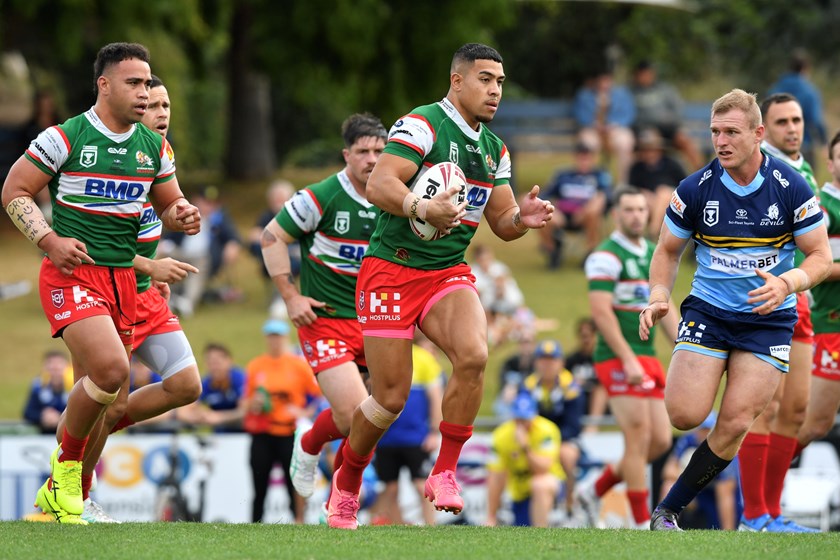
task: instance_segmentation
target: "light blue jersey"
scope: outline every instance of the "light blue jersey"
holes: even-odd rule
[[[822,225],[823,219],[817,200],[807,182],[792,168],[765,154],[759,173],[749,186],[738,185],[722,167],[717,159],[682,181],[672,197],[665,220],[671,234],[684,239],[692,238],[696,246],[697,269],[692,284],[691,294],[719,308],[732,311],[750,312],[755,305],[747,303],[748,292],[763,285],[764,281],[754,271],[759,269],[778,276],[792,268],[796,237]],[[779,309],[794,308],[796,295],[789,295]]]

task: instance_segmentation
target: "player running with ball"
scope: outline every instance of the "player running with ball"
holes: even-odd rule
[[[464,506],[454,474],[462,446],[469,439],[482,396],[483,374],[487,359],[486,317],[474,286],[474,277],[463,257],[483,215],[496,235],[504,240],[518,239],[532,228],[543,228],[553,212],[553,205],[538,198],[539,188],[535,186],[518,206],[510,185],[511,161],[504,143],[484,126],[496,115],[505,77],[499,52],[481,44],[467,44],[456,51],[451,64],[449,93],[442,101],[414,109],[395,124],[389,135],[389,141],[368,182],[367,199],[382,210],[360,270],[357,286],[357,311],[363,334],[372,392],[355,411],[341,466],[334,475],[328,509],[328,525],[335,528],[356,529],[362,471],[370,463],[375,445],[404,407],[412,379],[412,338],[417,326],[445,353],[454,368],[443,398],[440,452],[424,491],[437,509],[459,513]],[[446,161],[458,164],[467,178],[467,202],[456,207],[450,199],[461,190],[459,185],[426,200],[408,190],[421,169]],[[408,221],[418,216],[447,235],[434,241],[423,241],[412,232]]]

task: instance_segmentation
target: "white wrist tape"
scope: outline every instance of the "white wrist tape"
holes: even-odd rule
[[[802,268],[794,268],[778,276],[787,284],[790,293],[800,292],[808,289],[811,285],[811,281],[807,273]]]
[[[24,235],[28,240],[37,246],[40,241],[47,235],[54,231],[47,222],[42,212],[32,198],[28,196],[19,196],[10,202],[6,207],[6,211],[14,224]]]
[[[649,299],[649,304],[657,302],[664,302],[666,303],[670,301],[670,291],[665,286],[660,284],[655,284],[651,289]],[[654,298],[655,294],[661,297]]]
[[[411,219],[416,218],[420,218],[421,220],[425,220],[429,200],[421,197],[411,192],[409,192],[403,200],[402,207],[403,211],[407,217]]]

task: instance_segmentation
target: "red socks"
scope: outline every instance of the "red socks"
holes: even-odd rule
[[[782,514],[780,504],[785,478],[797,447],[797,439],[775,433],[771,433],[769,437],[769,446],[767,454],[767,461],[765,479],[765,490],[764,495],[769,514],[775,518]]]
[[[93,474],[87,474],[89,475],[82,474],[82,482],[83,500],[87,500],[89,498],[89,494],[92,486]]]
[[[108,434],[112,434],[123,429],[135,424],[135,422],[129,417],[127,413],[123,415],[123,416],[111,430]]]
[[[738,454],[739,460],[741,484],[744,503],[743,516],[748,519],[754,519],[768,512],[764,496],[764,488],[766,479],[765,470],[768,458],[768,450],[770,442],[770,435],[748,432],[742,444]]]
[[[623,480],[619,477],[618,477],[613,469],[612,465],[608,465],[595,483],[595,493],[600,498],[610,490],[614,486]]]
[[[449,423],[445,421],[441,421],[440,426],[440,431],[442,436],[441,447],[439,454],[431,474],[434,475],[447,470],[455,471],[462,447],[467,440],[471,437],[473,430],[473,426],[468,426]]]
[[[325,443],[345,437],[339,430],[334,421],[331,409],[325,409],[319,414],[310,430],[307,431],[301,438],[301,446],[304,451],[311,455],[318,455]]]
[[[651,516],[648,504],[648,490],[627,490],[627,495],[631,508],[635,523],[640,524],[650,520]]]
[[[62,440],[60,446],[60,450],[58,454],[58,462],[71,461],[82,461],[85,447],[88,440],[88,438],[79,439],[72,436],[65,427],[63,431]]]
[[[338,489],[355,494],[359,494],[364,470],[370,462],[373,456],[373,452],[366,456],[362,456],[353,451],[349,444],[343,445],[343,460],[340,471],[333,474],[336,478],[335,484]]]

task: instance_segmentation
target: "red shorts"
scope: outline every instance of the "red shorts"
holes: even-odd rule
[[[449,268],[437,270],[424,270],[411,268],[373,257],[363,259],[357,282],[357,313],[362,332],[366,336],[409,339],[413,338],[415,326],[419,325],[433,305],[447,294],[455,290],[467,288],[475,291],[475,278],[469,266],[462,263]]]
[[[665,373],[660,362],[654,356],[637,356],[645,374],[642,382],[637,385],[631,385],[627,383],[621,360],[616,358],[594,364],[595,371],[601,384],[605,387],[610,397],[617,396],[630,396],[664,399]]]
[[[814,344],[814,332],[811,320],[811,314],[807,295],[803,292],[797,293],[796,308],[798,316],[798,321],[794,326],[794,330],[792,338],[795,341],[807,344]]]
[[[166,301],[156,288],[152,287],[138,294],[137,301],[136,323],[134,338],[134,349],[139,348],[149,336],[182,330],[178,317],[171,312]]]
[[[835,381],[840,381],[840,333],[829,333],[819,334],[814,335],[815,347],[812,374],[815,376]]]
[[[316,321],[308,326],[298,327],[298,335],[301,347],[310,366],[316,375],[320,372],[351,361],[362,367],[366,366],[363,339],[358,321],[354,319],[343,319],[318,317]]]
[[[135,274],[133,268],[120,268],[91,265],[80,265],[69,275],[63,275],[48,258],[43,258],[39,280],[39,289],[42,306],[51,327],[51,333],[54,338],[61,336],[63,329],[74,322],[94,316],[103,315],[110,316],[124,345],[133,345],[137,299]]]

